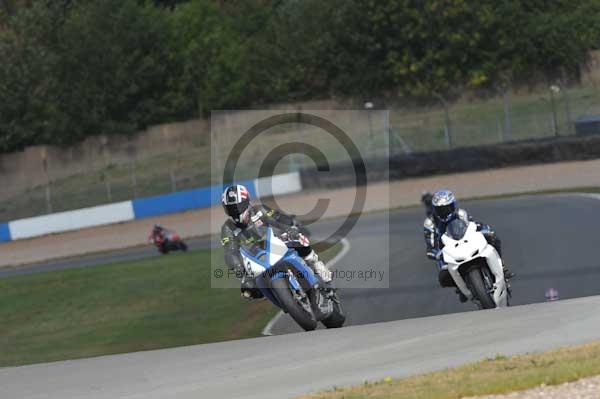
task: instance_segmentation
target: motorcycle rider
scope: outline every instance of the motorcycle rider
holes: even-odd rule
[[[167,238],[167,231],[165,228],[158,224],[154,224],[153,228],[149,237],[148,240],[153,243],[159,244],[159,245],[165,242]]]
[[[424,232],[426,247],[426,253],[427,257],[438,262],[440,270],[438,277],[439,282],[442,287],[447,287],[456,286],[447,269],[447,265],[442,261],[442,251],[443,245],[441,238],[445,232],[449,223],[456,219],[460,219],[467,223],[473,220],[468,214],[466,210],[457,207],[457,202],[454,193],[448,190],[439,190],[432,195],[431,200],[431,214],[426,217],[424,223]],[[477,228],[484,236],[490,245],[492,245],[497,251],[501,258],[502,256],[501,241],[489,225],[476,222]],[[503,261],[504,269],[504,275],[507,280],[514,276],[508,269]],[[465,302],[468,299],[457,289],[461,302]],[[427,208],[427,197],[425,193],[422,197],[422,201]]]
[[[254,278],[246,274],[240,251],[240,245],[249,246],[264,240],[264,227],[270,226],[283,231],[282,238],[288,246],[293,247],[315,273],[324,283],[324,290],[329,291],[333,289],[331,285],[332,279],[331,273],[311,247],[308,238],[301,233],[293,217],[263,205],[251,205],[249,191],[242,185],[233,185],[225,188],[221,199],[224,210],[228,217],[221,229],[221,243],[224,248],[224,256],[226,265],[241,279],[241,292],[243,297],[247,299],[257,299],[263,297],[255,282]]]

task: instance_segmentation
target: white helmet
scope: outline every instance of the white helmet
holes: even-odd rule
[[[454,193],[449,190],[443,189],[445,190],[440,190],[434,193],[432,200],[433,211],[434,217],[443,222],[447,222],[455,217],[457,208],[456,203],[456,199]]]

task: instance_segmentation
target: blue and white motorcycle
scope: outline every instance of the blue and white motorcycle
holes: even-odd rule
[[[293,248],[289,248],[282,239],[276,236],[272,228],[268,226],[265,240],[254,245],[250,248],[242,247],[240,251],[242,256],[246,273],[255,278],[257,286],[264,296],[290,316],[306,331],[315,330],[319,321],[327,328],[341,328],[345,321],[345,315],[338,297],[335,291],[327,293],[320,289],[322,285],[320,280]]]

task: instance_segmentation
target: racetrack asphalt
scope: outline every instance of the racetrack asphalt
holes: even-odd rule
[[[531,196],[519,198],[476,201],[466,201],[460,204],[477,220],[492,225],[502,240],[504,261],[517,276],[511,281],[512,293],[511,304],[516,305],[544,302],[547,289],[555,288],[563,299],[600,294],[600,259],[594,254],[600,240],[593,232],[600,221],[600,199],[575,194],[550,196]],[[336,267],[345,267],[344,263],[386,269],[389,256],[389,289],[341,289],[340,294],[348,315],[347,326],[476,310],[474,303],[460,303],[453,289],[440,287],[437,281],[437,266],[426,258],[422,231],[423,215],[421,210],[414,208],[369,215],[347,236],[352,248]],[[272,327],[273,334],[302,331],[286,314]],[[382,242],[389,230],[389,242]],[[337,283],[344,286],[344,280]]]
[[[162,256],[153,245],[142,246],[106,252],[95,253],[83,256],[54,260],[34,264],[12,267],[4,267],[0,268],[0,278],[59,270],[73,268],[90,267],[109,264],[126,261],[142,259],[154,256]],[[209,239],[203,238],[194,238],[186,241],[190,250],[209,249],[213,244]]]
[[[439,369],[500,354],[506,355],[548,349],[600,339],[600,296],[565,301],[564,299],[600,294],[600,265],[596,255],[598,237],[593,233],[600,220],[600,201],[592,197],[567,194],[556,196],[540,196],[467,202],[461,203],[475,219],[493,225],[503,241],[504,258],[517,276],[512,282],[512,305],[523,305],[500,310],[468,312],[477,308],[471,303],[460,304],[453,289],[438,287],[436,265],[425,258],[422,232],[423,210],[415,208],[364,215],[348,237],[351,249],[335,267],[348,270],[373,269],[389,273],[389,288],[356,288],[345,288],[358,282],[338,280],[342,300],[348,313],[347,328],[228,342],[13,368],[0,369],[0,398],[189,398],[212,397],[243,398],[283,398],[323,389],[391,376],[397,377]],[[293,333],[299,329],[284,316],[273,328],[274,334]],[[547,288],[557,288],[561,301],[542,304]],[[321,234],[333,229],[334,220],[314,227]]]
[[[216,398],[274,399],[291,398],[313,391],[377,380],[388,376],[401,377],[445,368],[496,356],[547,350],[561,346],[588,342],[600,338],[600,296],[513,307],[505,309],[470,312],[349,327],[335,330],[326,330],[135,353],[20,367],[0,369],[0,398],[23,399],[190,399]]]

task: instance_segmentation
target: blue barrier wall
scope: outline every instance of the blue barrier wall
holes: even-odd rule
[[[0,242],[11,241],[11,235],[9,225],[8,223],[1,223],[0,226]]]
[[[137,219],[166,214],[182,212],[193,209],[210,207],[214,205],[220,204],[220,198],[223,188],[221,185],[178,192],[162,195],[132,200],[135,219]],[[251,196],[256,196],[254,180],[240,181],[236,184],[241,184],[246,186]]]
[[[181,212],[201,208],[207,208],[220,204],[220,197],[225,186],[218,185],[145,198],[88,208],[16,220],[8,223],[0,224],[0,242],[32,237],[119,222]],[[246,186],[252,198],[265,197],[302,191],[302,187],[298,171],[288,174],[236,182]]]

